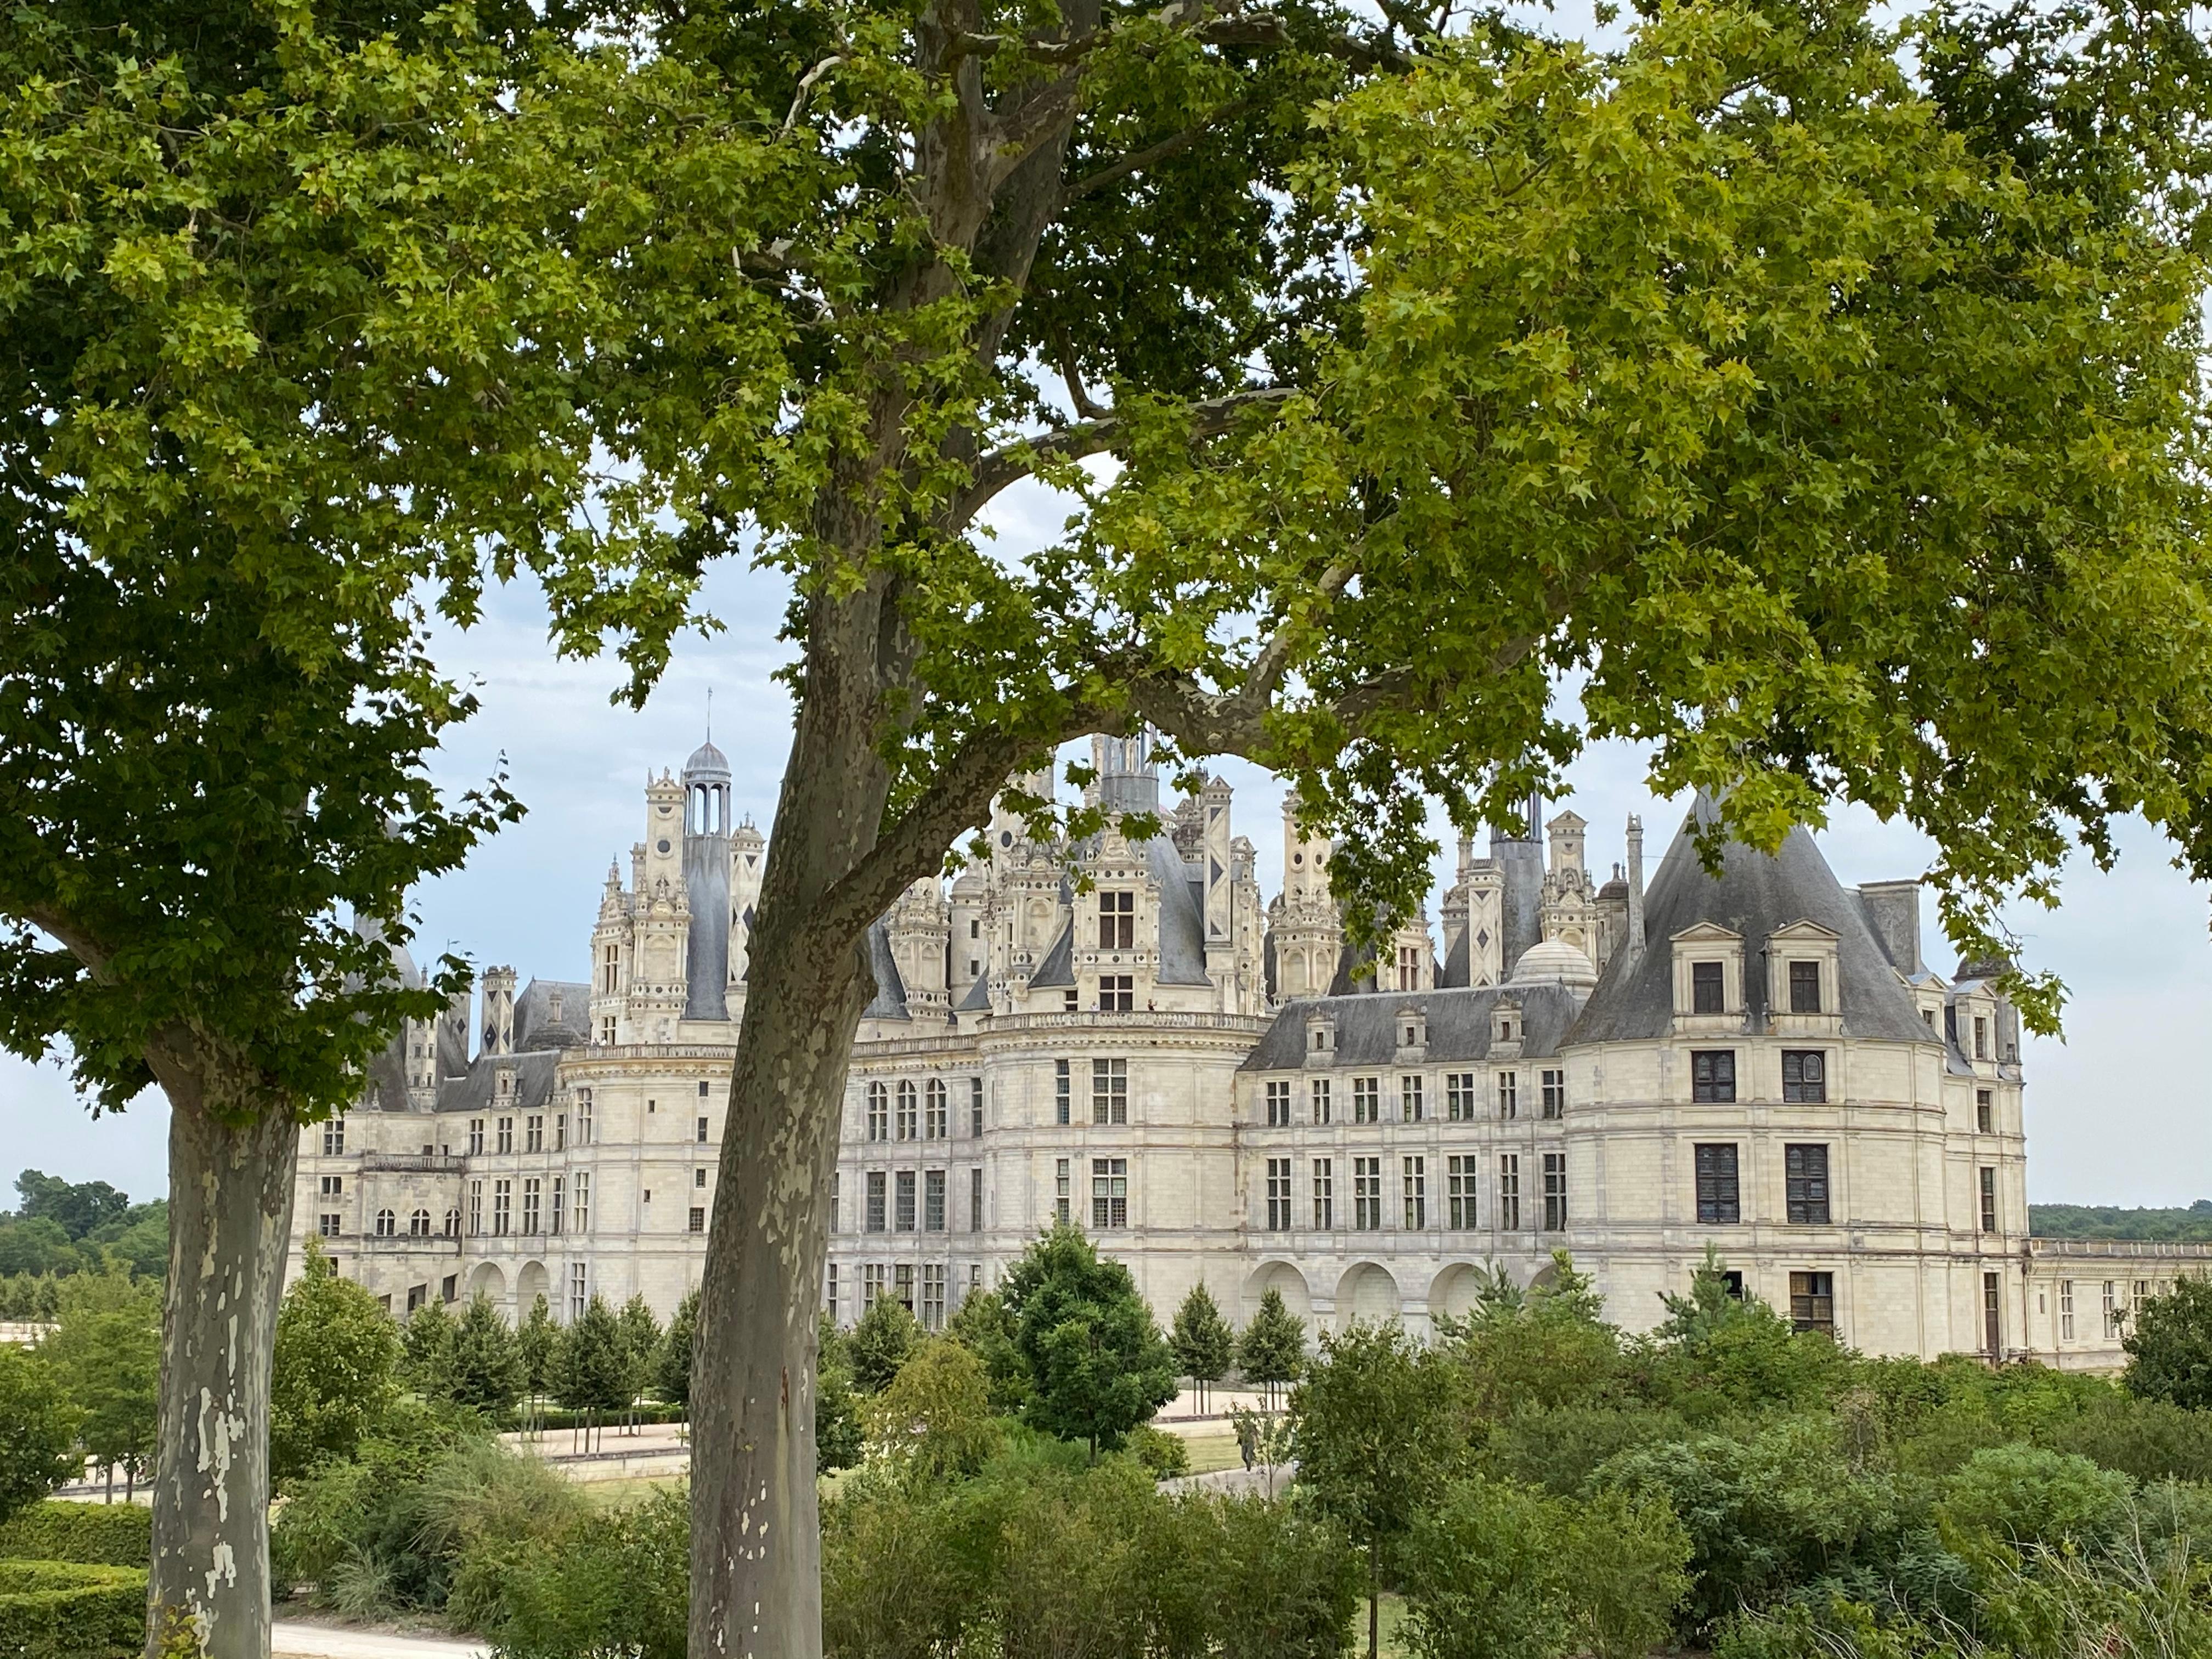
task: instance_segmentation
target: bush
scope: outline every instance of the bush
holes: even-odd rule
[[[552,1540],[479,1547],[465,1567],[464,1575],[487,1586],[479,1625],[506,1659],[568,1659],[584,1655],[622,1654],[632,1659],[684,1659],[688,1613],[689,1498],[681,1487],[660,1489],[636,1505],[588,1518]]]
[[[532,1414],[532,1426],[541,1431],[568,1431],[586,1426],[613,1426],[617,1424],[658,1425],[688,1422],[690,1409],[686,1404],[641,1400],[624,1408],[586,1411],[566,1407],[544,1407]]]
[[[143,1647],[146,1630],[147,1572],[142,1568],[49,1561],[0,1560],[0,1652],[13,1659],[134,1659]]]
[[[139,1504],[87,1503],[48,1498],[0,1524],[0,1559],[41,1560],[145,1568],[150,1561],[150,1510]]]
[[[1574,1645],[1572,1613],[1554,1544],[1558,1531],[1555,1502],[1526,1488],[1480,1479],[1457,1483],[1419,1516],[1398,1551],[1410,1612],[1401,1633],[1417,1659],[1486,1659],[1510,1653],[1519,1659],[1559,1659]]]
[[[2085,1458],[2020,1443],[1978,1451],[1945,1487],[1940,1510],[1942,1519],[1954,1528],[1984,1533],[2008,1542],[2088,1545],[2111,1536],[2129,1511],[2135,1483],[2124,1474],[2100,1468]]]
[[[2168,1478],[2188,1481],[2212,1481],[2212,1413],[2186,1410],[2161,1400],[2135,1399],[2116,1392],[2093,1401],[2078,1415],[2051,1425],[2038,1438],[2053,1449],[2077,1454],[2102,1467],[2147,1482]]]
[[[1644,1446],[1691,1437],[1687,1425],[1674,1413],[1641,1408],[1577,1406],[1553,1410],[1523,1412],[1493,1427],[1480,1455],[1482,1468],[1494,1478],[1540,1487],[1559,1497],[1582,1493],[1598,1468],[1616,1455]]]
[[[1150,1425],[1141,1425],[1129,1433],[1126,1449],[1158,1480],[1187,1474],[1189,1468],[1188,1445],[1182,1437]]]

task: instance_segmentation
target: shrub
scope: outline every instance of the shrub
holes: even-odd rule
[[[620,1654],[633,1659],[684,1659],[688,1613],[689,1498],[678,1486],[658,1491],[640,1504],[584,1520],[550,1540],[478,1545],[463,1567],[463,1577],[484,1584],[480,1626],[507,1659],[572,1659],[577,1656]]]
[[[0,1524],[0,1559],[40,1560],[142,1567],[149,1565],[151,1510],[142,1504],[97,1504],[47,1498]]]
[[[2130,1357],[2124,1380],[2129,1391],[2141,1397],[2166,1400],[2179,1407],[2197,1410],[2212,1409],[2212,1279],[2186,1275],[2176,1281],[2170,1293],[2147,1298],[2137,1309],[2122,1345]]]
[[[1183,1475],[1189,1471],[1188,1445],[1183,1437],[1151,1425],[1142,1425],[1129,1432],[1126,1449],[1158,1480]]]
[[[2124,1474],[2100,1468],[2086,1458],[2022,1444],[2009,1444],[1978,1452],[1945,1487],[1939,1512],[1948,1524],[2011,1542],[2046,1544],[2094,1542],[2112,1535],[2129,1510],[2135,1483]]]
[[[1526,1488],[1480,1479],[1456,1483],[1417,1518],[1397,1552],[1411,1610],[1401,1634],[1418,1659],[1489,1659],[1509,1653],[1519,1659],[1558,1659],[1573,1646],[1574,1618],[1559,1566],[1557,1503]]]
[[[2212,1413],[2186,1410],[2165,1401],[2133,1398],[2117,1392],[2093,1400],[2078,1415],[2056,1422],[2037,1437],[2053,1449],[2077,1454],[2104,1468],[2146,1481],[2168,1478],[2189,1481],[2212,1481]]]
[[[1576,1406],[1546,1411],[1526,1411],[1493,1427],[1480,1457],[1485,1472],[1495,1478],[1540,1487],[1558,1496],[1573,1496],[1583,1491],[1598,1468],[1616,1455],[1643,1446],[1689,1438],[1691,1432],[1682,1419],[1672,1412],[1632,1407]]]
[[[0,1521],[44,1498],[82,1466],[73,1449],[82,1413],[63,1396],[58,1380],[40,1353],[0,1344]]]
[[[0,1652],[14,1659],[134,1659],[143,1647],[146,1630],[147,1573],[143,1568],[48,1561],[0,1560]]]

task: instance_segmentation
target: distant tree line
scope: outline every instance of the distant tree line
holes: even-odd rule
[[[2032,1204],[2029,1207],[2030,1232],[2035,1237],[2066,1239],[2120,1239],[2160,1242],[2212,1241],[2212,1199],[2200,1199],[2185,1207],[2127,1207],[2060,1204]]]
[[[83,1272],[99,1273],[118,1265],[136,1277],[158,1279],[166,1272],[168,1242],[167,1200],[134,1205],[126,1194],[103,1180],[74,1183],[27,1168],[15,1181],[19,1200],[16,1209],[0,1212],[0,1320],[52,1320],[59,1312],[52,1281]]]

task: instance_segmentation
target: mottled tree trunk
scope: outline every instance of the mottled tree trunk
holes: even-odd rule
[[[163,1326],[160,1421],[154,1479],[148,1656],[199,1652],[213,1659],[266,1659],[270,1646],[268,1434],[273,1342],[292,1213],[298,1130],[289,1113],[264,1111],[236,1127],[210,1114],[203,1090],[157,1066],[171,1102],[168,1267]]]

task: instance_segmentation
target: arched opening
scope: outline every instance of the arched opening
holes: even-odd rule
[[[1532,1291],[1554,1289],[1559,1282],[1560,1274],[1557,1262],[1548,1262],[1533,1275],[1527,1288]]]
[[[495,1263],[485,1262],[478,1265],[471,1275],[469,1287],[471,1299],[479,1295],[486,1297],[496,1306],[502,1303],[506,1290],[505,1274]]]
[[[1402,1310],[1398,1285],[1389,1272],[1378,1264],[1369,1262],[1356,1265],[1347,1271],[1339,1286],[1336,1300],[1339,1329],[1347,1329],[1355,1321],[1373,1323],[1401,1319]]]
[[[1476,1310],[1485,1276],[1481,1270],[1469,1264],[1461,1263],[1445,1267],[1432,1281],[1429,1295],[1431,1314],[1464,1319]]]
[[[1265,1262],[1249,1277],[1242,1291],[1242,1320],[1247,1323],[1256,1312],[1268,1289],[1278,1291],[1287,1310],[1304,1322],[1310,1322],[1311,1300],[1307,1282],[1298,1270],[1285,1261]]]
[[[518,1275],[516,1293],[518,1315],[526,1316],[539,1296],[548,1296],[550,1310],[550,1274],[544,1264],[532,1261],[522,1267]]]

